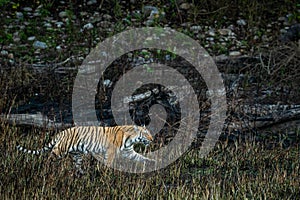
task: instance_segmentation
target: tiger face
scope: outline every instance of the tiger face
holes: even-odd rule
[[[141,127],[134,126],[135,131],[139,133],[135,140],[136,143],[141,143],[145,145],[146,146],[148,146],[153,140],[153,138],[150,132],[145,126]]]
[[[140,143],[146,146],[148,146],[153,140],[153,138],[149,130],[144,126],[143,127],[134,125],[133,128],[133,130],[134,134],[130,134],[128,138],[126,140],[124,144],[125,144],[125,148],[132,146],[135,144]]]

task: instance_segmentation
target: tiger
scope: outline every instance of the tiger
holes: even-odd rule
[[[108,127],[96,126],[79,126],[70,128],[58,133],[52,140],[52,141],[38,150],[31,150],[17,144],[17,150],[25,153],[37,155],[50,151],[59,158],[69,155],[72,157],[74,164],[80,175],[85,173],[81,168],[82,162],[82,156],[85,154],[89,154],[97,160],[104,162],[107,166],[111,166],[116,156],[119,155],[124,158],[141,162],[155,162],[154,160],[146,157],[138,153],[134,150],[134,145],[138,143],[148,146],[153,140],[153,138],[150,132],[145,126],[129,125],[125,125],[121,126]]]

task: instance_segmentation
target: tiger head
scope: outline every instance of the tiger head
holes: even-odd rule
[[[125,126],[124,133],[125,131],[127,136],[128,137],[124,138],[124,146],[121,148],[128,148],[133,147],[134,144],[141,143],[146,146],[148,146],[153,140],[153,138],[149,130],[147,130],[145,126],[138,126],[134,125],[132,126]]]
[[[146,146],[148,146],[153,140],[153,138],[150,132],[146,127],[145,125],[143,126],[138,126],[134,125],[134,129],[136,133],[137,133],[135,138],[134,139],[133,143],[141,143],[145,145]]]

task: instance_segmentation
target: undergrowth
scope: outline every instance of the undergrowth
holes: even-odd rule
[[[299,143],[288,148],[279,148],[268,149],[262,144],[252,141],[230,143],[225,141],[219,142],[211,153],[204,158],[200,157],[198,148],[192,149],[177,161],[166,168],[159,171],[145,174],[128,174],[108,168],[89,157],[85,157],[84,164],[87,173],[81,177],[75,176],[73,165],[70,158],[57,159],[48,155],[40,156],[29,155],[18,152],[15,147],[17,141],[28,147],[36,148],[42,146],[40,133],[35,133],[31,135],[22,136],[20,128],[12,127],[2,123],[0,148],[1,152],[0,163],[1,172],[0,179],[0,192],[2,199],[103,199],[107,198],[114,199],[239,199],[296,199],[300,192],[299,187],[300,182]]]

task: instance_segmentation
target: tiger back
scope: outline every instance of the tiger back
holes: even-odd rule
[[[133,125],[128,125],[124,126],[106,127],[94,126],[80,126],[67,129],[57,134],[48,145],[45,146],[38,150],[30,150],[18,145],[17,148],[18,150],[26,153],[38,155],[51,150],[52,153],[59,157],[63,157],[68,154],[72,157],[77,170],[81,173],[83,173],[81,167],[83,154],[91,154],[96,159],[105,163],[106,165],[111,166],[117,154],[124,158],[137,161],[144,162],[150,161],[153,162],[153,160],[143,156],[134,151],[134,144],[141,143],[147,146],[154,140],[149,130],[144,127]]]

